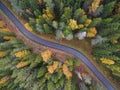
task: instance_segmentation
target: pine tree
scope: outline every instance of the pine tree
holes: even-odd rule
[[[52,81],[48,81],[47,84],[47,90],[55,90],[54,87],[55,87],[53,82]]]
[[[101,23],[102,19],[103,18],[94,18],[90,25],[90,27],[94,27],[99,25]]]
[[[114,22],[114,18],[115,18],[116,21],[117,19],[116,15],[115,17],[113,18],[109,18],[105,19],[102,20],[98,27],[99,32],[98,33],[102,36],[107,37],[107,39],[111,41],[115,39],[116,41],[120,36],[119,31],[120,33],[119,28],[120,24],[119,21]]]
[[[105,17],[110,16],[110,15],[112,12],[114,8],[116,2],[115,1],[111,1],[113,2],[110,2],[106,4],[105,5],[103,10],[102,17]]]
[[[42,78],[40,77],[44,76],[44,74],[45,74],[47,70],[46,71],[46,67],[42,66],[42,68],[41,66],[38,72],[37,78]]]
[[[28,1],[30,5],[29,7],[33,10],[32,11],[33,13],[36,9],[40,9],[39,8],[37,1],[38,0],[30,0]]]
[[[71,81],[72,83],[71,78],[69,81],[68,79],[65,83],[64,90],[72,90],[71,85],[72,87]]]

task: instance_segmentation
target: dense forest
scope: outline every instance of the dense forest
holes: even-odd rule
[[[31,31],[38,33],[44,33],[51,34],[51,33],[55,35],[56,39],[65,39],[70,40],[77,37],[77,38],[81,40],[86,38],[90,39],[91,43],[93,47],[93,51],[92,53],[96,60],[104,66],[109,69],[113,76],[119,80],[120,80],[120,66],[119,68],[120,60],[120,1],[118,0],[9,0],[14,10],[20,15],[24,17],[24,19],[28,20],[28,22],[25,26]]]
[[[86,73],[79,72],[74,68],[80,66],[80,60],[73,58],[68,57],[68,59],[64,61],[61,61],[54,56],[51,50],[48,50],[48,49],[38,54],[33,53],[32,49],[30,46],[26,46],[23,41],[17,38],[16,37],[13,32],[4,25],[6,24],[2,21],[0,21],[0,90],[80,90],[78,89],[85,90],[91,90],[99,88],[99,90],[103,90],[104,88],[100,83],[95,81],[90,75],[90,74],[86,72]],[[83,66],[82,69],[84,68]]]
[[[14,9],[18,14],[22,16],[27,20],[28,20],[29,24],[32,28],[34,32],[39,33],[48,33],[46,34],[53,33],[56,37],[56,39],[60,39],[64,38],[68,40],[70,40],[76,37],[81,40],[81,39],[88,38],[94,38],[95,36],[100,34],[101,36],[101,32],[104,33],[103,31],[107,31],[103,29],[108,29],[108,28],[112,29],[108,31],[110,31],[118,28],[119,26],[119,19],[118,21],[120,10],[118,9],[120,9],[119,5],[120,3],[116,0],[73,0],[65,0],[67,1],[61,0],[9,0]],[[112,18],[112,17],[116,18],[116,21],[110,23],[110,18]]]

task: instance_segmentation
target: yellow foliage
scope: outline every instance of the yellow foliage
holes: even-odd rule
[[[70,79],[72,77],[72,73],[70,72],[68,72],[66,76],[67,79]]]
[[[49,19],[47,18],[51,19],[54,19],[54,16],[52,15],[53,14],[47,11],[47,13],[42,15],[44,19]]]
[[[42,1],[41,0],[37,0],[39,4],[40,3],[41,5]]]
[[[112,44],[115,44],[119,42],[116,40],[112,40]]]
[[[42,1],[45,2],[48,0],[37,0],[39,4],[40,3],[41,5]]]
[[[24,25],[27,30],[31,32],[32,31],[33,31],[29,24],[30,23],[25,23]]]
[[[6,40],[12,40],[16,38],[13,36],[4,36],[3,39]]]
[[[91,19],[87,19],[85,23],[85,26],[89,26],[92,21]]]
[[[83,24],[79,24],[78,27],[80,29],[84,27],[84,25]]]
[[[48,71],[45,75],[45,78],[48,78],[48,73],[49,75]]]
[[[113,60],[102,57],[102,58],[99,59],[101,60],[103,64],[106,64],[111,65],[115,63]]]
[[[55,71],[56,70],[59,64],[59,62],[58,61],[54,61],[53,63],[53,67]]]
[[[89,31],[92,33],[96,34],[97,32],[96,28],[94,26],[93,28],[89,28]]]
[[[48,72],[52,74],[55,72],[53,71],[55,71],[53,66],[51,65],[52,66],[47,66]]]
[[[54,61],[53,64],[54,65],[47,66],[48,72],[52,74],[53,72],[54,74],[54,72],[57,68],[59,64],[59,62],[58,61]]]
[[[0,58],[5,56],[7,54],[3,51],[0,51]]]
[[[31,13],[31,12],[30,8],[28,8],[26,9],[26,13],[32,14]]]
[[[119,15],[120,13],[120,2],[118,2],[116,6],[116,11]]]
[[[50,19],[54,19],[54,17],[51,13],[47,13],[48,18]]]
[[[117,13],[120,14],[120,6],[117,10]]]
[[[86,73],[82,73],[81,75],[84,79],[86,77]]]
[[[95,34],[90,32],[89,32],[86,34],[88,35],[86,36],[91,38],[95,36]]]
[[[72,30],[78,29],[77,21],[73,19],[70,19],[69,23],[69,27],[70,26]]]
[[[47,7],[46,8],[46,13],[50,13],[51,8]]]
[[[0,31],[3,32],[11,32],[11,30],[7,28],[1,28]]]
[[[49,50],[47,50],[43,52],[42,51],[41,55],[43,59],[44,62],[46,62],[51,58],[52,54],[53,53]]]
[[[45,14],[42,14],[42,16],[45,20],[46,19],[49,17]]]
[[[36,19],[36,23],[39,23],[39,19],[37,17]]]
[[[3,84],[7,82],[10,78],[9,76],[4,76],[4,77],[0,79],[0,84]]]
[[[84,10],[85,9],[82,9],[81,14],[84,15],[86,14]]]
[[[93,1],[89,9],[89,13],[94,13],[96,11],[100,4],[101,0],[93,0]]]
[[[69,65],[69,64],[68,60],[65,60],[64,64]]]
[[[43,0],[43,2],[46,2],[48,0]]]
[[[19,62],[16,66],[16,68],[21,68],[27,66],[29,63],[26,61],[23,61]]]
[[[63,72],[67,79],[70,79],[72,76],[72,74],[69,70],[67,65],[65,64],[63,64],[62,68]]]
[[[67,65],[65,64],[63,64],[62,69],[63,69],[63,73],[65,74],[67,74],[65,73],[69,71]]]
[[[5,25],[6,24],[2,21],[0,21],[0,27],[4,27]]]
[[[52,11],[51,8],[47,7],[46,8],[46,15],[47,15],[49,19],[54,19],[54,17],[51,12]]]
[[[29,51],[28,50],[25,50],[17,52],[15,54],[16,57],[21,58],[29,54]]]
[[[60,36],[63,38],[65,38],[65,35],[63,34]]]
[[[91,27],[93,28],[89,28],[89,30],[87,34],[87,37],[91,37],[90,38],[94,37],[97,33],[97,31],[95,27]]]

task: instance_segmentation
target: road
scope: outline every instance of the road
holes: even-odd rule
[[[64,51],[68,53],[70,53],[77,57],[79,59],[83,61],[88,67],[95,75],[103,84],[104,86],[105,84],[105,87],[109,90],[115,90],[114,88],[108,80],[102,75],[90,61],[87,57],[86,57],[79,51],[69,47],[59,44],[48,41],[47,41],[36,36],[31,33],[27,30],[26,29],[14,15],[8,10],[6,6],[5,7],[1,1],[0,2],[0,8],[8,17],[17,27],[26,37],[35,42],[43,45],[46,46],[60,50]]]

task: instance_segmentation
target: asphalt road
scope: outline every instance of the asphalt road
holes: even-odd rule
[[[114,88],[109,82],[96,68],[90,61],[87,57],[86,57],[79,51],[69,47],[59,44],[44,40],[34,35],[27,30],[26,29],[14,15],[8,10],[6,6],[3,5],[1,1],[0,2],[0,8],[8,17],[19,29],[26,37],[35,42],[43,45],[46,46],[57,49],[64,51],[68,53],[70,53],[77,57],[79,59],[83,61],[88,67],[95,75],[103,84],[104,86],[105,84],[105,87],[109,90],[115,90]]]

